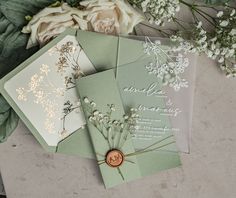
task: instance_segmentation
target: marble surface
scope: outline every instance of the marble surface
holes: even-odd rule
[[[95,161],[74,156],[68,156],[60,154],[53,154],[45,152],[30,133],[24,125],[20,123],[17,129],[7,142],[0,144],[0,167],[8,198],[117,198],[126,197],[145,198],[224,198],[235,198],[236,194],[236,190],[235,186],[236,182],[236,123],[235,119],[236,115],[236,79],[227,79],[217,68],[214,62],[204,56],[200,56],[198,60],[197,68],[192,133],[191,154],[181,154],[182,167],[169,170],[126,184],[118,186],[112,189],[105,190],[102,181],[98,168]]]

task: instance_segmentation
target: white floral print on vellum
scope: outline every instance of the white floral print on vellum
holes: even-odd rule
[[[153,61],[149,63],[146,67],[148,74],[153,75],[154,75],[159,79],[161,80],[163,85],[166,86],[172,87],[175,91],[179,91],[183,87],[187,88],[188,87],[188,83],[186,79],[182,78],[181,76],[185,71],[185,70],[189,65],[189,60],[184,55],[179,52],[173,51],[171,47],[166,46],[162,46],[160,41],[158,39],[154,42],[149,39],[151,38],[146,37],[143,45],[144,47],[144,53],[148,55],[149,56],[154,56],[154,57]]]

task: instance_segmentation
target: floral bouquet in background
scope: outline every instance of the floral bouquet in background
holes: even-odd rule
[[[77,28],[84,30],[99,32],[109,34],[127,34],[132,33],[135,26],[140,23],[148,25],[144,21],[148,21],[162,36],[171,38],[172,41],[179,44],[179,48],[181,48],[188,52],[205,53],[208,57],[218,61],[221,69],[225,72],[228,77],[232,76],[236,76],[236,8],[228,2],[221,0],[208,0],[205,2],[200,1],[192,3],[185,0],[94,0],[88,0],[84,1],[74,0],[68,0],[65,2],[58,1],[44,9],[34,16],[25,16],[29,21],[28,25],[23,28],[22,33],[31,33],[27,48],[37,45],[43,45],[62,32],[68,27]],[[186,21],[177,16],[177,12],[185,7],[188,8],[192,15],[192,21]],[[166,27],[171,26],[171,28]]]
[[[78,4],[74,3],[57,2],[39,12],[39,13],[32,17],[30,16],[25,16],[29,21],[28,25],[23,28],[22,33],[31,33],[27,48],[29,48],[38,44],[43,45],[56,36],[65,31],[65,29],[69,27],[84,30],[116,35],[117,34],[128,34],[132,32],[134,27],[139,23],[144,20],[144,17],[133,8],[130,4],[125,1],[121,0],[116,1],[104,0],[91,0],[86,1],[82,1]],[[69,6],[71,5],[77,6],[75,7]]]

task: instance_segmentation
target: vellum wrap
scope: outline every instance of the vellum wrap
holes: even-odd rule
[[[188,81],[188,88],[183,88],[181,89],[177,92],[173,89],[167,86],[163,88],[166,92],[168,97],[172,99],[174,104],[180,108],[182,110],[183,114],[182,116],[175,118],[177,119],[172,118],[170,119],[173,126],[178,127],[176,128],[181,128],[183,129],[179,132],[175,132],[175,136],[177,143],[178,148],[181,152],[186,153],[190,153],[191,149],[191,140],[192,120],[193,108],[194,98],[195,82],[196,68],[197,60],[198,56],[194,53],[186,53],[188,54],[183,54],[189,61],[189,65],[185,70],[185,71],[181,76]],[[150,40],[154,42],[155,40],[161,41],[162,45],[170,46],[174,46],[169,39],[162,38],[156,37],[149,37]],[[141,41],[145,41],[145,37],[143,36],[124,36],[124,38],[128,38]],[[126,48],[125,44],[124,42],[124,48]],[[125,55],[125,52],[124,54],[121,55]]]

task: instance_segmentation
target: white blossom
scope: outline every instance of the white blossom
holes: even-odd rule
[[[233,9],[230,14],[231,17],[235,15],[236,11],[235,9]]]
[[[220,26],[223,27],[224,27],[228,26],[229,22],[228,20],[224,20],[220,22]]]
[[[229,34],[232,36],[235,36],[236,34],[236,29],[232,29]]]
[[[223,11],[219,11],[216,16],[219,18],[223,16],[224,12]]]
[[[202,22],[200,20],[197,25],[197,28],[201,28],[202,26]]]
[[[90,104],[92,105],[90,106],[96,107],[96,103],[92,101]]]
[[[90,103],[89,99],[86,97],[84,99],[85,104],[86,103]]]
[[[153,22],[157,25],[163,26],[164,24],[164,20],[171,21],[174,16],[175,16],[176,12],[179,12],[180,8],[180,4],[179,0],[136,0],[132,0],[131,3],[132,5],[141,9],[143,9],[142,10],[149,20],[150,23],[154,23]]]
[[[221,58],[217,61],[220,63],[223,63],[224,61],[224,57],[219,57]]]

